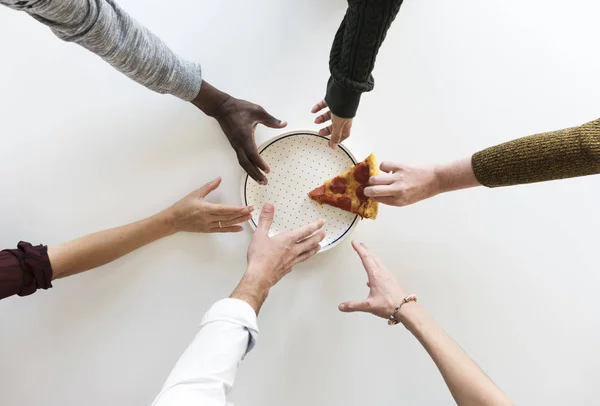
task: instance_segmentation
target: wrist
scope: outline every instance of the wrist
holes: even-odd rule
[[[400,323],[402,323],[409,331],[413,332],[417,329],[421,322],[425,313],[424,309],[416,302],[408,302],[403,306],[397,314],[397,317]]]
[[[232,96],[214,87],[207,82],[203,80],[199,94],[190,102],[193,104],[207,115],[215,118],[219,115],[221,108],[228,100],[232,99]]]
[[[176,216],[173,210],[170,208],[162,211],[155,215],[151,218],[158,226],[161,230],[164,237],[169,236],[174,234],[179,231],[176,226]]]
[[[258,314],[261,307],[268,295],[271,286],[262,278],[254,274],[247,271],[242,278],[236,288],[230,296],[230,297],[245,301],[255,310],[256,314]]]
[[[438,165],[434,167],[434,171],[436,182],[437,193],[443,193],[456,190],[478,186],[480,185],[475,176],[471,162],[471,158],[466,159],[462,159],[451,163]]]

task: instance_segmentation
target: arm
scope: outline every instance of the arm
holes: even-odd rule
[[[384,40],[388,30],[398,13],[403,0],[348,0],[348,8],[344,18],[335,36],[331,50],[329,64],[331,76],[328,80],[325,99],[313,107],[312,113],[323,113],[314,120],[316,124],[326,123],[331,120],[331,125],[320,130],[319,134],[323,136],[331,135],[330,147],[335,148],[340,143],[349,137],[352,125],[352,119],[356,114],[362,93],[370,91],[374,88],[374,80],[372,75],[378,51]]]
[[[268,164],[259,156],[254,139],[254,130],[257,124],[262,124],[271,128],[283,128],[288,124],[273,117],[260,106],[231,96],[215,88],[202,79],[200,65],[181,58],[149,30],[133,19],[113,0],[0,0],[0,3],[14,9],[25,11],[33,17],[50,28],[61,39],[78,44],[99,56],[115,68],[133,80],[156,92],[171,94],[185,101],[189,101],[205,113],[218,121],[236,153],[239,163],[255,181],[266,184],[267,179],[264,174],[269,172]]]
[[[458,405],[510,405],[514,404],[506,396],[469,356],[427,313],[420,305],[410,302],[399,311],[400,320],[422,345],[429,354],[441,373],[453,397]]]
[[[81,273],[101,266],[111,262],[145,245],[174,233],[168,218],[165,214],[161,213],[156,215],[130,224],[90,234],[65,243],[48,247],[48,254],[53,272],[53,280]]]
[[[41,246],[32,247],[30,243],[20,242],[17,250],[5,250],[0,253],[0,299],[16,294],[23,296],[34,293],[38,289],[49,289],[52,280],[65,277],[90,270],[113,261],[137,249],[154,241],[180,231],[191,232],[240,232],[243,228],[238,224],[249,221],[253,207],[244,207],[228,206],[206,202],[205,197],[219,186],[221,180],[218,178],[185,197],[169,208],[151,217],[123,226],[87,235],[69,242],[49,247]]]
[[[458,344],[441,329],[429,315],[416,302],[408,302],[401,307],[396,316],[419,341],[430,355],[441,373],[452,395],[459,406],[471,405],[475,406],[492,405],[510,405],[514,404],[506,396],[462,349]],[[370,290],[368,298],[362,301],[346,302],[340,304],[339,309],[344,312],[368,312],[383,318],[387,318],[394,313],[396,307],[407,296],[403,289],[399,286],[392,274],[377,257],[370,252],[365,245],[353,242],[353,246],[362,261],[368,276],[368,285]]]
[[[222,300],[213,305],[203,318],[199,332],[178,361],[153,404],[155,406],[181,406],[204,405],[209,406],[226,404],[226,396],[233,386],[238,365],[246,354],[251,350],[258,336],[257,316],[253,308],[247,303],[233,297]]]
[[[331,76],[328,82],[325,100],[334,115],[344,118],[353,118],[359,105],[361,94],[372,90],[374,86],[374,80],[371,74],[374,68],[377,53],[383,42],[388,30],[400,9],[403,0],[348,0],[348,9],[334,39],[331,51],[329,64]]]
[[[268,235],[274,214],[274,206],[267,202],[261,213],[258,226],[248,249],[248,269],[229,298],[216,303],[206,314],[201,324],[201,330],[185,352],[180,358],[152,406],[224,406],[227,402],[227,395],[233,386],[238,365],[254,346],[258,335],[258,327],[255,319],[271,288],[297,264],[313,256],[320,248],[319,244],[326,234],[317,231],[323,226],[323,221],[316,222],[294,231],[278,235],[270,239]]]
[[[556,131],[543,133],[522,138],[489,148],[474,154],[472,158],[472,166],[476,177],[481,184],[488,187],[508,186],[583,176],[600,173],[600,118],[580,126]]]
[[[159,93],[168,93],[189,102],[198,95],[202,81],[201,68],[199,64],[181,58],[156,36],[126,13],[114,0],[52,0],[48,1],[32,0],[21,1],[13,0],[0,0],[1,3],[15,9],[25,11],[37,20],[49,27],[61,39],[78,44],[99,56],[115,68],[133,80]]]
[[[373,198],[385,204],[400,206],[409,205],[442,193],[483,185],[490,188],[539,182],[590,175],[600,173],[600,119],[580,126],[528,136],[482,150],[467,158],[443,165],[408,165],[385,162],[381,164],[381,170],[387,173],[370,178],[370,186],[365,189],[365,195]]]

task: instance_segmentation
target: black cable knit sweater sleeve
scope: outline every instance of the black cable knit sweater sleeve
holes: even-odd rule
[[[355,116],[360,100],[361,94],[372,90],[374,86],[374,80],[372,75],[377,53],[385,38],[387,31],[398,13],[403,0],[348,0],[348,9],[334,40],[330,55],[330,68],[331,76],[328,82],[326,95],[325,99],[330,109],[336,116],[344,118],[351,118]]]

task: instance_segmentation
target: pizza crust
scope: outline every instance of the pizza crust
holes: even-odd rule
[[[370,198],[364,203],[363,203],[359,209],[361,217],[371,219],[375,219],[378,215],[378,208],[379,204],[375,199]],[[380,171],[374,154],[370,154],[365,161],[369,167],[369,177],[380,175]]]

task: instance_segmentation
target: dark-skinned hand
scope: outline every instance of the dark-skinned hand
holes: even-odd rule
[[[269,114],[265,109],[258,105],[244,100],[238,99],[218,90],[206,82],[203,82],[199,95],[191,102],[208,115],[215,118],[219,123],[222,129],[236,153],[238,161],[248,175],[261,184],[267,184],[267,179],[265,175],[269,173],[269,167],[259,154],[254,137],[254,130],[259,123],[271,128],[284,128],[287,123],[276,118]]]

